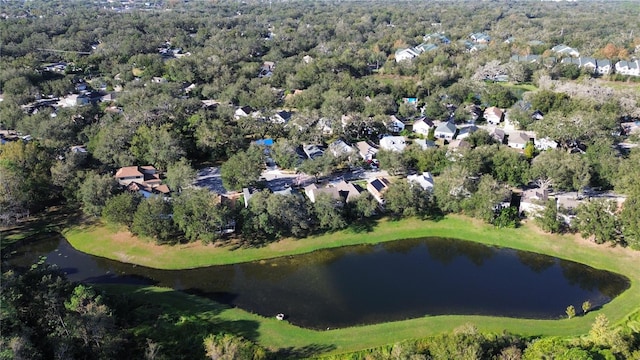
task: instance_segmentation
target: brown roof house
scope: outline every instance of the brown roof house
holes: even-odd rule
[[[378,178],[370,180],[367,185],[367,189],[373,196],[377,200],[380,205],[384,205],[384,194],[388,188],[390,183],[388,179],[381,177],[383,178]]]
[[[119,184],[124,186],[128,185],[132,182],[135,182],[153,187],[160,185],[161,181],[158,174],[156,169],[152,166],[130,166],[128,167],[123,167],[117,170],[115,177]]]
[[[504,116],[504,114],[502,110],[496,107],[488,107],[484,112],[484,117],[488,124],[497,125],[503,120]]]

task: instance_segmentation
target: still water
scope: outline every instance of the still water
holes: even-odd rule
[[[71,280],[95,283],[153,284],[197,294],[265,316],[273,316],[278,313],[285,313],[289,322],[302,327],[318,329],[335,328],[445,314],[475,314],[527,318],[550,319],[562,317],[567,306],[574,305],[578,312],[584,300],[589,300],[595,308],[605,304],[629,287],[629,280],[617,274],[592,268],[584,265],[547,256],[452,239],[436,238],[415,239],[318,251],[310,254],[249,263],[174,271],[151,269],[79,253],[61,236],[52,236],[46,239],[24,244],[13,249],[8,262],[14,265],[28,266],[42,256],[66,272]]]

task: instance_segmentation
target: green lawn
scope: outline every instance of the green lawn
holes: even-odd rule
[[[237,309],[226,308],[213,302],[197,299],[198,303],[207,302],[216,311],[215,317],[233,329],[234,324],[252,324],[256,327],[249,336],[244,332],[240,333],[264,346],[273,349],[293,348],[298,349],[316,349],[333,353],[343,353],[392,343],[407,339],[419,338],[450,330],[465,323],[475,323],[482,331],[497,332],[507,331],[524,335],[551,335],[574,336],[587,333],[596,314],[603,313],[614,323],[622,323],[636,318],[640,296],[639,282],[640,278],[640,253],[625,249],[595,245],[572,235],[549,235],[541,233],[536,227],[529,224],[517,229],[498,229],[463,216],[449,216],[437,222],[408,219],[399,221],[381,220],[371,229],[350,230],[302,239],[288,239],[260,248],[236,249],[195,244],[167,247],[157,247],[123,233],[115,234],[104,226],[72,227],[63,233],[76,249],[101,256],[159,268],[174,269],[233,263],[309,252],[317,249],[364,243],[375,243],[399,239],[433,236],[456,238],[547,254],[623,274],[631,279],[631,288],[597,311],[569,320],[533,320],[478,316],[432,316],[396,322],[326,331],[318,331],[303,329],[269,318],[265,318]],[[168,289],[144,288],[136,292],[163,294],[151,297],[157,302],[169,301],[181,303],[187,308],[195,298]],[[581,304],[572,304],[579,309]]]

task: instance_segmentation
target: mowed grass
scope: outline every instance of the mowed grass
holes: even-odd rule
[[[190,268],[209,265],[235,263],[309,252],[317,249],[429,236],[456,238],[550,255],[622,274],[631,280],[631,288],[600,309],[572,319],[537,320],[479,316],[431,316],[395,322],[323,331],[303,329],[271,318],[266,318],[237,309],[224,307],[209,300],[197,299],[209,303],[212,308],[222,309],[214,315],[227,324],[251,322],[257,324],[251,339],[270,349],[316,349],[323,353],[344,353],[388,344],[408,339],[420,338],[451,330],[466,323],[475,323],[482,331],[493,332],[507,331],[527,336],[547,335],[576,336],[587,333],[597,314],[604,313],[612,323],[623,323],[636,318],[640,299],[639,281],[640,277],[640,253],[627,249],[594,244],[575,235],[551,235],[542,233],[533,224],[525,224],[517,229],[500,229],[463,216],[449,216],[439,221],[422,221],[417,219],[381,220],[371,228],[350,229],[335,233],[301,239],[285,239],[261,248],[236,249],[198,244],[159,247],[121,232],[114,232],[103,226],[73,227],[63,233],[76,249],[96,255],[158,268],[171,269]],[[193,297],[169,289],[145,288],[138,291],[164,294],[147,298],[162,302],[167,297],[188,307]],[[581,304],[567,304],[580,309]]]

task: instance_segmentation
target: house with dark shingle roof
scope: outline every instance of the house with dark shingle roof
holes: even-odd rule
[[[380,178],[376,178],[371,180],[370,179],[367,185],[367,189],[378,202],[380,205],[384,205],[384,194],[388,188],[390,184],[389,180],[383,177]]]

